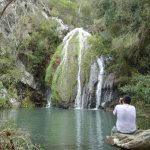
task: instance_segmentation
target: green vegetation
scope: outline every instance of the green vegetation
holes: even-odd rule
[[[149,91],[150,87],[150,75],[144,75],[146,76],[140,75],[135,75],[130,82],[130,83],[122,87],[121,89],[124,93],[128,93],[132,96],[134,97],[132,98],[139,100],[139,101],[143,101],[147,104],[150,103],[150,89]]]
[[[45,74],[45,70],[44,72],[45,67],[48,63],[50,59],[50,58],[54,53],[57,46],[60,42],[60,40],[58,37],[58,33],[56,29],[56,24],[54,21],[50,20],[49,21],[41,19],[37,26],[35,26],[35,30],[32,34],[32,35],[27,38],[22,42],[20,46],[20,50],[19,57],[24,60],[27,67],[29,71],[33,73],[34,75],[38,74],[40,75],[39,77],[42,82]],[[33,19],[33,23],[34,25],[34,21]]]
[[[59,45],[55,53],[51,59],[50,63],[47,69],[46,70],[46,74],[45,79],[46,83],[51,85],[52,80],[52,76],[53,77],[56,70],[59,65],[61,60],[62,48],[63,48],[61,44],[60,47]]]
[[[137,109],[137,127],[141,129],[149,129],[150,125],[150,105],[148,104],[146,104],[142,101],[138,101],[138,103],[137,101],[135,105]]]
[[[106,67],[108,72],[114,72],[116,75],[116,84],[119,90],[125,94],[131,95],[134,102],[133,102],[137,109],[137,120],[139,128],[149,128],[150,116],[148,111],[150,102],[150,91],[149,93],[150,85],[150,25],[150,1],[146,0],[140,1],[142,0],[128,0],[124,1],[112,0],[97,0],[96,2],[97,4],[95,8],[96,17],[94,18],[93,33],[97,35],[92,37],[91,41],[93,49],[96,49],[98,55],[103,55],[110,58],[109,62]]]
[[[20,129],[16,129],[16,128],[13,122],[11,121],[2,121],[2,123],[0,125],[0,149],[7,150],[19,150],[17,149],[28,150],[35,149],[40,150],[40,147],[33,145],[31,141],[30,135],[26,132]]]
[[[58,66],[59,66],[61,59],[62,49],[62,45],[60,45],[57,49],[55,53],[51,59],[50,63],[47,69],[46,70],[45,81],[47,85],[51,85],[50,86],[53,91],[52,99],[54,102],[54,103],[58,101],[59,100],[60,100],[59,94],[58,93],[56,89],[57,89],[57,88],[54,82],[53,78],[56,72]]]
[[[26,66],[29,72],[30,72],[37,78],[34,78],[38,81],[39,85],[39,88],[43,88],[45,85],[45,80],[46,68],[48,65],[51,58],[55,52],[56,48],[60,42],[59,36],[57,30],[56,22],[55,22],[52,20],[39,20],[38,24],[39,25],[35,24],[37,20],[34,18],[32,18],[32,22],[35,28],[33,29],[35,30],[32,34],[32,35],[27,38],[21,43],[20,47],[20,51],[19,56],[21,59],[22,60],[24,60],[24,64],[26,64]],[[30,103],[32,108],[33,104],[29,101],[26,101],[24,102],[23,103],[23,107],[30,107]]]
[[[15,91],[18,81],[20,81],[22,77],[22,72],[16,68],[15,61],[16,63],[16,58],[14,50],[13,52],[14,45],[12,44],[11,46],[6,40],[5,42],[3,38],[0,38],[1,40],[0,42],[3,42],[3,47],[0,47],[0,70],[1,68],[0,75],[1,80],[0,83],[0,107],[4,107],[9,97],[13,98],[16,94],[16,91]],[[4,89],[7,93],[7,94],[3,91]],[[6,96],[1,96],[4,95]]]
[[[58,0],[60,1],[56,0],[49,0],[49,4],[51,9],[51,15],[57,17],[58,17],[64,21],[64,23],[68,24],[69,25],[75,25],[76,23],[76,13],[78,6],[76,2],[74,1],[76,0]]]
[[[94,20],[92,19],[97,17],[95,11],[93,11],[93,7],[96,7],[98,3],[98,1],[96,0],[80,0],[82,1],[74,0],[49,0],[49,5],[51,9],[51,15],[59,18],[63,20],[66,24],[75,26],[76,27],[85,27],[89,25],[92,25]]]

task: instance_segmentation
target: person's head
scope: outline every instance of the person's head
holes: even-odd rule
[[[127,104],[130,104],[131,102],[131,97],[127,95],[126,94],[123,98],[123,102]]]

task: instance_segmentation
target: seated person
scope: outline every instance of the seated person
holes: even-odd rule
[[[122,101],[121,104],[116,105],[115,110],[114,108],[113,114],[117,116],[117,119],[116,126],[113,127],[112,132],[113,133],[117,132],[122,133],[130,133],[130,134],[135,132],[136,130],[136,110],[134,106],[130,105],[131,101],[131,100],[130,96],[124,96],[124,98],[120,100]]]

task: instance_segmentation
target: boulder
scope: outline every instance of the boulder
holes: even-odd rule
[[[27,72],[25,67],[23,63],[19,60],[15,61],[17,62],[16,65],[17,68],[22,71],[23,74],[21,75],[23,75],[21,81],[23,83],[26,85],[27,85],[32,88],[35,89],[36,89],[36,84],[34,78],[34,76],[28,72]]]
[[[116,147],[118,147],[122,149],[137,150],[149,150],[150,148],[150,129],[146,130],[139,130],[137,131],[133,134],[128,134],[116,133],[110,136],[108,136],[106,137],[106,141],[107,143]]]

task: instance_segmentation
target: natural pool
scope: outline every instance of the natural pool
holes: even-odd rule
[[[0,119],[9,119],[13,120],[16,124],[18,128],[23,128],[29,131],[34,142],[43,146],[47,150],[111,150],[115,149],[105,143],[105,139],[106,135],[109,135],[112,127],[115,123],[115,120],[111,112],[105,112],[101,110],[80,110],[68,109],[68,110],[49,108],[33,108],[31,109],[24,109],[0,110]]]

